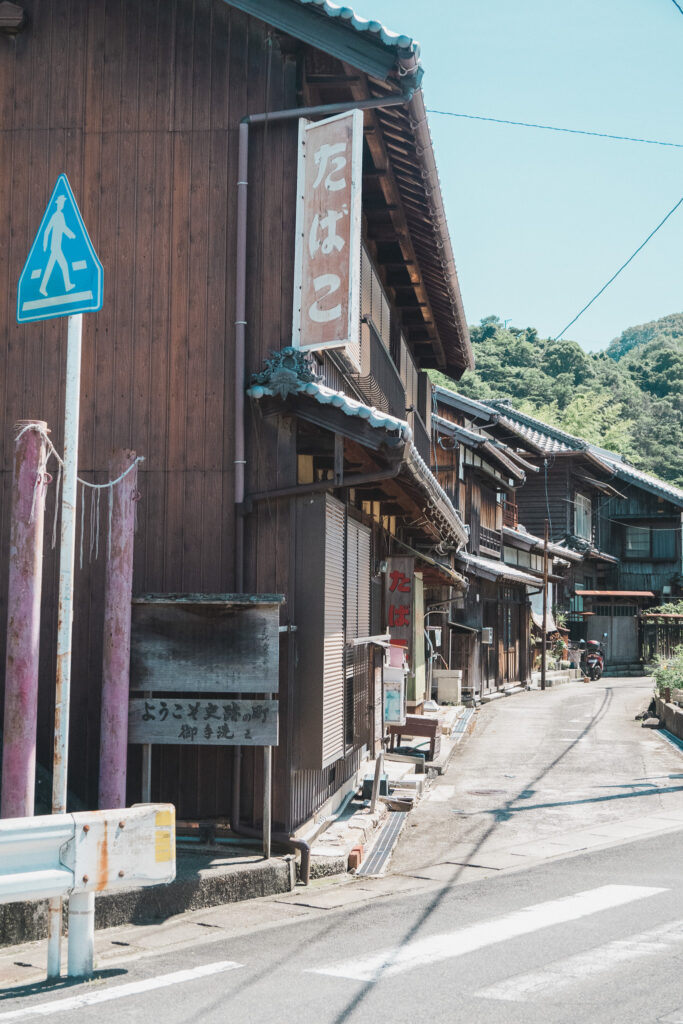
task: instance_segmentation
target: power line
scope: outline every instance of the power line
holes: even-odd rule
[[[452,117],[475,120],[499,124],[539,129],[563,133],[576,134],[616,140],[678,148],[683,148],[683,143],[663,141],[584,130],[533,123],[516,121],[435,109],[428,109],[426,113]],[[672,0],[678,6],[677,0]],[[679,8],[683,14],[683,9]]]
[[[672,1],[682,15],[683,15],[683,9],[676,0],[672,0]]]
[[[683,203],[683,197],[681,197],[673,207],[626,261],[580,311],[565,327],[557,336],[551,340],[555,341],[559,340],[562,336],[583,314],[609,286],[630,263],[671,216]]]

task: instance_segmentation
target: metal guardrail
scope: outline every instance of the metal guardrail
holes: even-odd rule
[[[176,869],[175,848],[175,808],[170,804],[140,804],[130,808],[0,820],[0,903],[23,902],[70,895],[70,912],[76,915],[69,929],[69,976],[86,976],[92,972],[94,937],[94,893],[132,886],[149,886],[173,881]]]

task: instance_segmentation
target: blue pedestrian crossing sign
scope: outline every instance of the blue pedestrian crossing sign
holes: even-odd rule
[[[100,310],[103,302],[103,269],[88,234],[66,175],[60,174],[19,279],[17,295],[17,323],[24,323]]]

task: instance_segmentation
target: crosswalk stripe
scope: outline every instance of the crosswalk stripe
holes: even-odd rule
[[[521,1002],[536,995],[544,994],[549,989],[555,990],[600,974],[613,968],[640,958],[668,953],[672,955],[672,947],[683,943],[683,919],[627,938],[612,941],[600,947],[594,948],[548,964],[541,970],[508,978],[475,992],[475,996],[483,998]]]
[[[663,888],[622,885],[606,885],[598,888],[555,900],[533,905],[492,920],[471,925],[450,933],[442,933],[339,963],[317,968],[310,968],[309,972],[363,981],[371,981],[390,976],[406,970],[461,956],[491,945],[497,944],[540,929],[575,920],[664,892]]]
[[[86,990],[73,997],[34,1004],[0,1014],[0,1021],[13,1021],[68,1012],[83,1007],[141,994],[145,992],[178,984],[239,968],[243,965],[233,961],[220,961],[159,976],[97,990]]]

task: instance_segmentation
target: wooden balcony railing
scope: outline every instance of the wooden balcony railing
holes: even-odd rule
[[[518,525],[518,508],[517,504],[508,500],[503,500],[502,504],[503,518],[503,525],[512,528],[516,529]]]
[[[500,555],[501,549],[501,536],[499,532],[490,529],[480,525],[480,548],[484,548],[488,551]]]

